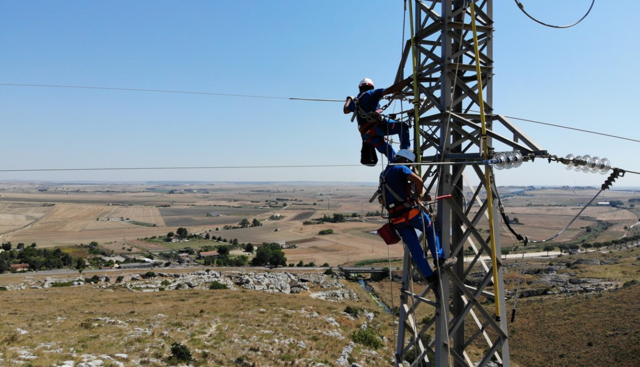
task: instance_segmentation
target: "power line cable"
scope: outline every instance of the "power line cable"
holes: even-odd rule
[[[202,95],[218,96],[235,97],[250,98],[271,99],[292,100],[319,101],[328,102],[344,102],[343,100],[308,98],[287,97],[255,95],[220,93],[208,92],[186,91],[175,90],[153,89],[130,88],[114,87],[89,86],[67,85],[39,84],[2,83],[0,83],[0,86],[19,87],[55,88],[76,89],[106,90],[115,91],[145,92],[179,94]]]
[[[523,121],[538,124],[550,126],[565,129],[577,131],[591,134],[609,137],[624,140],[640,143],[640,140],[628,138],[620,136],[602,133],[595,131],[588,130],[576,128],[555,124],[547,123],[539,121],[521,118],[510,116],[504,116],[506,117],[515,120]]]
[[[346,167],[361,167],[361,165],[356,165],[346,164],[342,165],[332,164],[328,164],[324,165],[270,165],[260,166],[256,165],[252,166],[213,166],[167,167],[127,167],[87,168],[46,168],[24,169],[0,169],[0,173],[5,172],[44,172],[67,171],[115,171],[138,170],[177,170],[200,169],[262,169],[285,168],[323,168]]]
[[[576,22],[572,24],[566,25],[554,25],[543,22],[539,20],[532,16],[524,10],[524,5],[518,0],[514,0],[517,5],[522,12],[528,17],[532,20],[542,25],[553,28],[562,29],[570,28],[578,24],[584,20],[589,14],[595,4],[595,0],[593,0],[589,8],[585,14]]]
[[[286,97],[257,95],[235,94],[208,92],[186,91],[175,90],[153,89],[130,88],[112,87],[90,86],[57,85],[47,84],[32,84],[10,83],[0,83],[0,86],[15,87],[52,88],[79,89],[101,90],[120,91],[143,92],[181,94],[218,96],[231,97],[268,99],[292,100],[301,101],[336,102],[344,103],[344,100],[334,99],[306,98],[298,97]],[[628,138],[620,136],[566,126],[512,116],[505,116],[505,117],[516,120],[554,127],[603,136],[618,139],[640,143],[640,140]]]

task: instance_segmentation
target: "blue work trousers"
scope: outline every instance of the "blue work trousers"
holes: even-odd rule
[[[383,138],[390,135],[398,135],[400,139],[400,149],[408,149],[410,145],[409,125],[384,117],[373,129],[371,129],[362,135],[363,140],[373,146],[382,154],[386,155],[389,161],[393,162],[395,155],[395,151],[389,143]]]
[[[428,246],[435,261],[440,258],[444,258],[444,253],[439,243],[439,239],[429,218],[422,210],[420,214],[409,220],[409,222],[395,224],[394,226],[402,238],[404,242],[408,247],[415,264],[420,272],[425,278],[431,276],[433,272],[426,258],[426,255],[420,242],[417,234],[416,229],[424,233],[428,242]]]

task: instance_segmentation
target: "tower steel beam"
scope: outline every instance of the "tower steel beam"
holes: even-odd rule
[[[397,82],[407,75],[416,72],[419,85],[419,120],[413,122],[420,127],[414,143],[421,153],[421,162],[439,162],[428,168],[423,177],[427,191],[436,189],[438,196],[451,196],[438,202],[435,223],[446,256],[456,256],[459,260],[453,268],[441,274],[440,290],[435,291],[423,282],[413,282],[418,276],[408,251],[405,251],[395,364],[399,367],[406,360],[413,366],[486,366],[491,360],[503,366],[510,366],[508,335],[501,261],[496,258],[498,279],[493,279],[492,261],[484,261],[481,257],[501,253],[499,235],[494,239],[495,251],[491,250],[491,238],[477,230],[476,226],[492,211],[497,219],[497,208],[487,206],[486,191],[488,183],[484,174],[479,89],[476,64],[480,63],[488,146],[492,149],[495,141],[509,150],[517,150],[526,156],[540,156],[546,152],[505,117],[493,114],[493,0],[474,0],[479,56],[476,60],[470,8],[472,0],[411,0],[413,7],[414,47],[416,67],[413,71],[411,42],[407,40],[396,78]],[[471,200],[465,201],[463,180],[472,177],[479,185],[474,189],[469,181],[466,187],[472,190]],[[463,256],[466,247],[476,254],[471,262],[465,263]],[[464,282],[473,275],[475,282],[480,275],[480,284],[472,288]],[[413,85],[405,89],[404,96],[414,96]],[[499,234],[499,223],[494,221],[494,233]],[[493,305],[486,306],[486,299],[498,303]],[[502,310],[500,318],[496,316],[498,310]],[[496,131],[498,127],[508,135]]]

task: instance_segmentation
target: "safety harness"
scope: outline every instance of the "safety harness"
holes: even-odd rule
[[[387,104],[381,108],[373,111],[368,112],[362,109],[359,101],[361,97],[366,91],[359,93],[357,97],[353,99],[355,105],[355,109],[351,119],[352,123],[357,116],[365,121],[362,125],[358,121],[358,128],[365,142],[371,144],[374,147],[380,146],[384,143],[384,139],[374,144],[371,143],[374,137],[378,136],[376,129],[385,118],[385,116],[381,113],[391,104],[392,100]],[[369,135],[368,139],[364,139],[365,135]]]
[[[411,188],[409,183],[407,183],[407,197],[403,198],[394,191],[388,184],[386,178],[389,171],[388,168],[381,177],[380,180],[380,186],[379,191],[381,195],[381,202],[387,210],[389,214],[389,221],[395,225],[403,224],[407,223],[416,216],[420,214],[421,209],[411,195]],[[397,200],[390,203],[386,202],[385,189]]]

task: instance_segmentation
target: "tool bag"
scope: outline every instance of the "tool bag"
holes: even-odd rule
[[[364,141],[362,141],[361,156],[361,164],[368,166],[374,166],[377,164],[378,160],[376,150],[372,145]]]
[[[400,237],[395,229],[391,223],[386,223],[386,224],[377,230],[377,234],[384,240],[387,245],[390,245],[398,243],[400,241]]]

